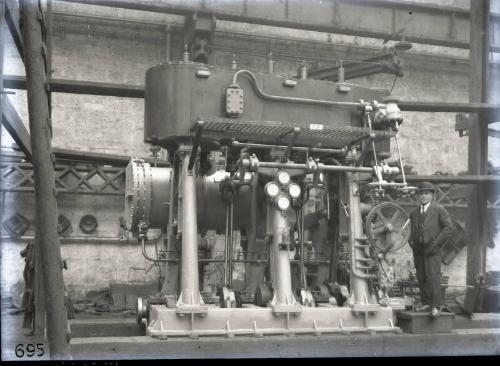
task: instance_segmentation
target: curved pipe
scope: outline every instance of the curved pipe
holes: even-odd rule
[[[265,100],[281,102],[295,103],[296,102],[305,104],[322,105],[344,107],[356,107],[360,106],[360,103],[352,102],[338,102],[325,100],[311,99],[305,98],[289,97],[279,96],[267,94],[259,88],[256,77],[252,72],[248,70],[243,69],[236,72],[233,76],[232,85],[238,85],[236,81],[239,75],[247,75],[250,79],[255,92],[259,97]]]

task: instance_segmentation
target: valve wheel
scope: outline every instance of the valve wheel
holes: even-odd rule
[[[410,222],[409,217],[405,210],[398,204],[391,202],[384,202],[371,209],[366,217],[365,226],[366,235],[369,242],[372,246],[384,253],[397,251],[407,243],[410,236]]]

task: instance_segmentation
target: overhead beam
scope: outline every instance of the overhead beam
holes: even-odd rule
[[[425,44],[466,49],[469,49],[469,20],[465,18],[463,9],[449,8],[439,11],[434,7],[423,6],[419,4],[392,1],[388,2],[377,1],[378,5],[371,2],[335,1],[291,1],[271,0],[264,2],[250,2],[246,0],[222,1],[210,1],[199,0],[180,5],[178,1],[170,1],[154,2],[146,0],[62,0],[68,2],[171,14],[186,16],[190,16],[195,12],[201,16],[213,16],[219,20],[230,21],[322,32],[397,41],[401,40],[401,30],[405,28],[404,34],[407,41]]]
[[[405,175],[406,181],[415,183],[418,182],[428,181],[436,183],[468,184],[490,183],[499,184],[500,182],[500,175]],[[397,181],[402,181],[403,177],[398,175],[396,178]]]
[[[399,108],[403,111],[437,112],[462,113],[481,113],[481,124],[490,124],[500,121],[500,104],[492,104],[476,102],[464,103],[431,102],[425,101],[426,102],[406,101],[399,101],[398,104]]]
[[[129,85],[109,83],[84,81],[61,79],[49,79],[49,81],[51,92],[56,92],[78,94],[124,97],[135,98],[144,98],[144,86]],[[4,75],[3,82],[4,88],[26,90],[26,80],[25,76],[9,75]]]
[[[127,166],[131,158],[130,156],[100,153],[91,152],[57,148],[53,148],[52,150],[57,160],[65,160],[82,162],[89,163],[94,163],[107,165],[111,165],[115,167],[123,167]],[[168,161],[160,159],[146,158],[140,158],[147,163],[154,164],[161,167],[170,165]]]
[[[489,137],[498,138],[500,139],[500,130],[493,129],[489,128],[488,131],[488,135]]]
[[[23,45],[23,41],[21,32],[19,24],[20,15],[18,3],[14,0],[5,0],[5,19],[21,59],[24,60]]]
[[[144,98],[144,86],[140,85],[133,85],[109,83],[83,81],[62,79],[48,79],[52,93],[54,92],[108,96],[136,98]],[[461,112],[472,113],[483,112],[486,123],[491,123],[498,122],[500,114],[500,105],[496,104],[478,103],[457,103],[435,102],[426,101],[422,102],[408,101],[398,101],[399,108],[403,111],[438,112],[444,112],[457,113]],[[3,84],[4,88],[26,90],[26,80],[24,76],[10,75],[4,75],[3,80]]]
[[[22,120],[10,102],[6,95],[1,95],[1,99],[2,123],[5,128],[9,133],[14,141],[25,155],[27,160],[31,162],[32,160],[32,153],[30,139],[30,135],[23,123]]]

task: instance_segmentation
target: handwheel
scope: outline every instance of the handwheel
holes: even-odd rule
[[[391,251],[396,251],[404,246],[410,237],[410,222],[409,217],[403,208],[398,204],[391,202],[384,202],[371,209],[366,218],[365,227],[366,235],[370,244],[383,253]]]

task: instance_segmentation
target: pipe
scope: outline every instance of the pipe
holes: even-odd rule
[[[228,288],[232,288],[233,270],[233,251],[234,245],[233,241],[234,225],[234,201],[232,196],[229,206],[229,244],[228,253],[229,251],[228,258],[228,280],[227,282]]]
[[[123,240],[118,237],[98,237],[76,236],[71,236],[69,237],[62,237],[59,239],[61,244],[125,244],[135,244],[138,242],[134,239],[127,239]],[[14,238],[7,235],[0,235],[0,241],[4,242],[5,241],[19,242],[34,241],[36,237],[31,235],[26,235]]]
[[[350,172],[369,173],[373,173],[373,168],[367,167],[338,166],[332,166],[322,165],[317,167],[319,171],[336,172]],[[294,169],[298,169],[309,170],[309,167],[305,164],[289,163],[283,164],[285,163],[269,162],[259,162],[257,166],[264,168],[273,168]]]
[[[326,100],[312,99],[305,98],[289,97],[279,96],[267,94],[259,88],[257,80],[255,76],[252,72],[248,70],[243,69],[238,71],[233,75],[232,84],[237,85],[237,79],[239,75],[247,75],[250,79],[252,83],[253,88],[256,94],[261,98],[265,100],[280,102],[297,103],[309,104],[318,105],[335,106],[342,107],[354,107],[356,108],[360,106],[360,103],[354,102],[338,102]]]
[[[345,148],[337,149],[319,148],[292,146],[292,150],[308,152],[318,152],[323,153],[338,154],[345,155],[348,149]],[[257,148],[264,149],[268,149],[281,148],[286,149],[288,146],[280,145],[261,144],[257,143],[249,143],[236,141],[232,141],[231,144],[232,146],[241,147]]]
[[[229,246],[230,224],[230,211],[229,204],[226,204],[226,215],[224,245],[224,263],[223,267],[224,271],[224,286],[228,286],[229,260]]]
[[[370,294],[367,280],[377,277],[372,274],[362,273],[357,267],[356,261],[367,259],[363,249],[367,245],[366,242],[357,239],[363,237],[363,230],[361,213],[359,209],[360,205],[358,182],[357,175],[347,171],[345,178],[345,184],[344,186],[347,191],[348,197],[349,212],[350,212],[348,220],[349,224],[349,240],[351,247],[351,277],[350,281],[351,291],[354,297],[354,304],[366,304],[370,303]]]
[[[50,128],[48,124],[50,116],[48,95],[46,90],[48,77],[44,57],[41,51],[44,46],[41,23],[37,15],[41,13],[40,4],[37,0],[25,0],[20,2],[24,51],[24,57],[28,95],[29,121],[35,182],[36,220],[36,245],[40,250],[46,305],[47,335],[51,359],[71,359],[68,332],[67,313],[64,301],[64,282],[61,265],[61,253],[59,237],[57,231],[57,203],[56,198],[54,166],[50,158],[51,151]]]
[[[406,179],[403,164],[402,160],[402,156],[401,154],[399,140],[398,135],[396,132],[395,138],[398,154],[398,158],[400,166],[403,183],[406,184]]]

